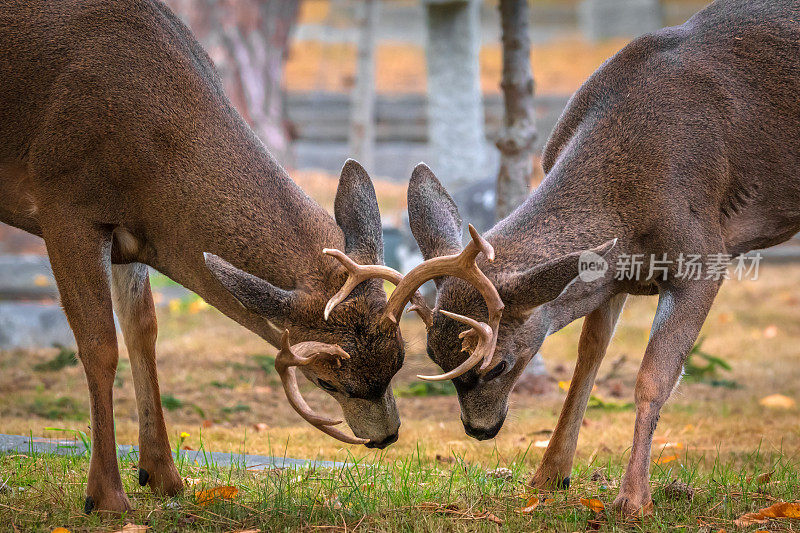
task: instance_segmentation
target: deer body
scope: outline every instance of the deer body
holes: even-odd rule
[[[345,165],[337,197],[336,221],[301,191],[259,141],[227,99],[210,60],[188,30],[164,5],[156,0],[28,2],[0,1],[0,205],[0,220],[44,238],[66,314],[74,332],[90,388],[93,446],[87,493],[87,509],[122,511],[130,508],[119,477],[113,433],[112,387],[118,356],[111,302],[117,312],[131,359],[140,417],[140,483],[170,495],[182,488],[174,466],[160,402],[155,363],[156,320],[145,264],[152,266],[202,296],[209,303],[276,346],[282,341],[279,329],[291,328],[292,340],[333,342],[351,358],[338,367],[308,349],[329,346],[319,342],[305,346],[311,357],[293,360],[314,383],[325,387],[343,406],[344,414],[359,439],[348,440],[382,447],[396,440],[399,422],[389,382],[402,363],[403,349],[400,334],[387,335],[374,318],[386,303],[381,281],[367,283],[327,321],[323,320],[324,303],[342,286],[347,274],[337,261],[322,254],[323,247],[342,248],[362,262],[383,262],[378,204],[368,175],[352,160]],[[321,420],[325,433],[337,432]]]
[[[543,160],[546,178],[521,207],[484,235],[496,253],[496,261],[478,264],[495,284],[505,305],[497,343],[496,365],[488,372],[472,371],[455,379],[466,433],[480,439],[494,437],[505,420],[508,396],[522,371],[548,335],[585,315],[574,376],[555,432],[532,483],[540,488],[568,482],[579,431],[593,383],[627,294],[659,294],[659,304],[635,388],[636,420],[630,460],[616,503],[626,513],[638,512],[651,502],[648,481],[651,442],[660,410],[678,381],[685,358],[694,343],[722,281],[718,279],[688,280],[677,275],[675,261],[680,254],[735,255],[785,242],[800,228],[800,1],[772,1],[717,0],[683,25],[638,38],[607,62],[575,93],[546,146]],[[460,245],[460,219],[455,205],[427,167],[416,168],[409,190],[410,224],[426,259],[448,253]],[[438,279],[438,300],[428,338],[429,354],[446,371],[465,361],[457,335],[463,328],[438,311],[446,310],[483,319],[486,309],[474,288],[454,278]],[[579,253],[606,241],[611,242],[593,250],[611,265],[605,276],[589,283],[577,278]],[[644,261],[639,279],[614,279],[614,265],[622,255],[642,254]],[[665,278],[650,273],[650,258],[664,256],[673,261]]]

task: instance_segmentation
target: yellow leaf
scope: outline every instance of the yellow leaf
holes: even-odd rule
[[[116,531],[113,533],[141,533],[145,532],[149,529],[149,526],[143,525],[138,525],[131,523],[126,523],[121,530]]]
[[[678,455],[670,455],[668,456],[662,456],[656,459],[655,463],[659,465],[668,463],[674,461],[678,459]]]
[[[67,529],[63,527],[55,527],[57,528],[53,529],[51,533],[69,533],[71,532]]]
[[[568,391],[570,386],[571,381],[567,380],[569,381],[559,381],[558,383],[558,387],[562,390],[564,391]]]
[[[598,499],[592,498],[591,499],[585,498],[580,499],[581,504],[597,513],[604,511],[604,506],[603,502]]]
[[[795,407],[796,403],[794,399],[784,395],[778,394],[773,394],[763,398],[758,403],[764,407],[780,409],[791,409]]]
[[[768,518],[800,518],[800,503],[779,502],[774,504],[771,506],[760,510],[760,514]]]
[[[222,486],[198,492],[195,497],[198,504],[203,506],[212,504],[222,500],[229,500],[235,498],[238,493],[238,488],[231,486]]]

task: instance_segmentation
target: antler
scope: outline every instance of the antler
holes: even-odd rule
[[[388,266],[380,265],[361,265],[356,263],[344,253],[336,249],[324,249],[323,253],[335,258],[343,265],[348,272],[348,278],[340,290],[327,302],[324,312],[324,317],[326,321],[332,310],[339,304],[361,283],[372,278],[380,278],[388,281],[397,286],[403,278],[402,274]],[[422,296],[416,290],[411,297],[412,305],[408,310],[417,312],[428,328],[432,322],[432,312],[425,302]]]
[[[476,265],[476,256],[482,252],[490,262],[494,260],[494,249],[470,223],[469,230],[472,240],[459,254],[438,257],[427,260],[410,271],[396,287],[387,304],[385,316],[396,323],[405,305],[420,286],[429,280],[446,275],[461,278],[475,287],[485,300],[489,312],[488,323],[479,322],[464,316],[442,311],[447,316],[473,327],[459,336],[463,339],[462,345],[467,352],[472,347],[472,354],[462,365],[447,373],[437,376],[417,376],[427,380],[443,380],[452,379],[465,373],[482,361],[481,372],[495,366],[494,355],[501,316],[504,305],[494,285]]]
[[[325,361],[341,366],[341,359],[349,359],[349,355],[340,346],[317,342],[302,342],[290,347],[289,331],[285,330],[281,338],[281,347],[275,361],[275,367],[281,379],[285,393],[290,404],[298,414],[315,427],[328,435],[346,443],[355,444],[366,444],[368,440],[348,435],[331,426],[341,424],[342,420],[334,420],[317,415],[306,402],[301,394],[297,383],[295,367],[315,364]]]

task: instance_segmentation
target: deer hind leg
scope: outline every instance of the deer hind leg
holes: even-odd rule
[[[714,280],[687,282],[687,286],[666,288],[661,292],[649,342],[639,371],[635,388],[636,415],[633,442],[631,453],[620,491],[614,503],[616,509],[626,515],[639,514],[651,501],[649,482],[649,469],[652,441],[661,409],[679,380],[685,360],[697,338],[721,283]]]
[[[568,488],[571,471],[579,433],[596,375],[611,339],[619,316],[627,296],[622,294],[612,298],[585,318],[578,347],[578,358],[569,389],[556,426],[539,467],[531,480],[531,485],[538,488]]]
[[[139,419],[139,482],[143,487],[146,483],[156,494],[175,495],[181,491],[183,483],[174,464],[162,409],[157,373],[155,345],[157,334],[157,322],[147,267],[139,263],[112,266],[112,292],[115,310],[118,316],[126,345],[128,349],[134,381]]]
[[[49,212],[47,224],[43,224],[43,234],[64,309],[77,343],[79,356],[85,371],[89,390],[92,434],[92,449],[86,493],[85,511],[99,510],[113,512],[129,511],[131,507],[123,488],[118,467],[114,427],[113,402],[113,388],[118,359],[118,352],[109,282],[111,234],[79,219],[72,213],[62,213],[57,216]]]

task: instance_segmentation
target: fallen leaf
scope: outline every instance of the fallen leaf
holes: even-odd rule
[[[69,533],[71,532],[67,529],[63,527],[55,527],[57,528],[53,529],[51,533]]]
[[[678,459],[678,455],[670,455],[668,456],[662,456],[656,459],[655,463],[659,465],[668,463],[674,461]]]
[[[580,500],[581,504],[597,513],[604,511],[604,506],[603,502],[598,499],[592,498],[591,499],[587,498],[581,498]]]
[[[200,484],[202,480],[201,478],[196,478],[186,477],[188,478],[184,478],[184,481],[187,486],[194,486]]]
[[[754,524],[762,524],[768,521],[766,517],[759,512],[755,513],[747,513],[743,515],[734,521],[734,525],[741,528],[747,527]]]
[[[267,424],[262,422],[263,423],[257,423],[253,425],[253,429],[257,432],[265,431],[269,428]]]
[[[212,504],[222,500],[229,500],[235,498],[238,493],[238,488],[231,486],[222,486],[198,492],[195,496],[196,501],[198,504],[203,506]]]
[[[796,403],[794,399],[784,395],[778,394],[773,394],[762,398],[758,403],[764,407],[780,409],[791,409],[795,407]]]
[[[208,428],[212,427],[214,424],[213,420],[207,419],[203,421],[202,426],[202,427],[207,429]]]
[[[113,533],[140,533],[145,532],[149,529],[149,526],[143,525],[139,525],[131,523],[126,523],[121,530],[116,531]]]
[[[504,523],[503,520],[498,517],[492,513],[490,512],[486,512],[486,514],[482,517],[501,526]]]
[[[768,473],[763,473],[757,476],[756,480],[758,484],[766,484],[770,482],[771,478],[772,472],[766,472]]]
[[[540,502],[540,495],[532,495],[527,501],[524,507],[518,510],[519,513],[524,514],[531,514],[538,506]]]
[[[800,518],[800,503],[780,502],[774,504],[771,506],[760,510],[760,514],[768,518]]]

